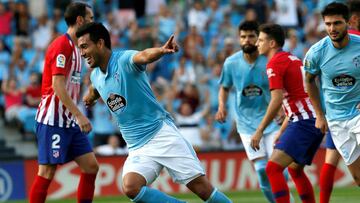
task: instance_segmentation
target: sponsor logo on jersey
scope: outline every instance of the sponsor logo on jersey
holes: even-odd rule
[[[125,98],[119,95],[111,93],[108,98],[106,103],[112,112],[114,112],[120,110],[120,112],[123,112],[126,106],[126,102]]]
[[[56,67],[63,68],[65,67],[66,59],[64,55],[63,54],[59,54],[56,59]]]
[[[262,94],[263,93],[261,88],[255,85],[250,85],[246,87],[245,87],[242,92],[242,95],[246,97],[255,96],[261,96]]]
[[[79,72],[73,72],[73,73],[70,80],[71,83],[80,84],[81,78],[80,74],[81,76],[81,73]]]
[[[356,79],[353,77],[352,76],[343,74],[344,75],[340,75],[332,79],[332,82],[335,87],[343,89],[349,88],[355,85]]]
[[[276,76],[272,68],[268,68],[266,72],[267,72],[268,79],[269,78]]]

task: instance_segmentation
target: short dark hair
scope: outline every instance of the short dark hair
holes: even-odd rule
[[[258,24],[256,21],[246,21],[242,22],[239,26],[238,29],[239,33],[241,31],[255,31],[258,36],[259,32],[259,28],[258,30],[259,25]]]
[[[343,17],[347,22],[349,19],[349,10],[347,6],[345,4],[337,2],[333,2],[329,4],[328,4],[321,13],[322,17],[334,15],[339,15],[343,16]]]
[[[268,35],[269,38],[275,40],[276,44],[280,47],[283,47],[285,40],[285,33],[283,29],[280,25],[276,24],[273,24],[269,23],[267,24],[263,24],[259,27],[259,31],[264,33]]]
[[[360,14],[360,0],[350,0],[347,4],[349,9],[350,15],[352,15],[356,13]]]
[[[104,26],[102,23],[93,22],[82,25],[76,32],[76,37],[78,38],[84,35],[89,33],[90,37],[90,40],[96,43],[101,39],[103,39],[107,48],[111,49],[111,44],[110,35],[108,31]]]
[[[67,26],[70,26],[75,25],[77,17],[80,16],[85,17],[86,15],[86,8],[91,8],[91,6],[85,3],[81,2],[74,2],[72,3],[71,3],[67,6],[65,11],[64,16]]]

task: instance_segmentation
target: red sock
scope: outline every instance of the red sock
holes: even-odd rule
[[[45,203],[48,188],[51,182],[51,180],[45,178],[37,175],[31,187],[29,194],[29,202],[32,203]]]
[[[333,187],[334,179],[336,168],[337,167],[327,163],[325,163],[322,168],[321,170],[320,177],[320,185],[319,183],[320,191],[320,203],[329,203],[330,198]]]
[[[91,174],[81,173],[80,182],[79,182],[77,195],[78,199],[78,203],[91,203],[93,199],[94,194],[95,184],[96,174]]]
[[[271,185],[272,191],[275,199],[277,203],[288,203],[290,202],[289,189],[283,173],[284,168],[276,163],[271,161],[270,160],[267,164],[266,168],[266,172]]]
[[[293,181],[294,181],[296,188],[303,203],[315,203],[315,198],[313,189],[311,184],[308,178],[304,172],[303,170],[296,170],[289,168],[288,169],[289,173],[291,176]]]

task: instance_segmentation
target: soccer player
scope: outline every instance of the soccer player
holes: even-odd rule
[[[168,112],[167,113],[156,100],[145,72],[147,64],[157,60],[166,54],[170,54],[178,51],[178,46],[174,40],[174,36],[170,37],[162,47],[150,48],[140,51],[129,50],[112,52],[109,33],[101,23],[90,23],[79,29],[77,33],[79,47],[82,55],[93,70],[90,77],[92,84],[83,99],[86,106],[92,105],[100,96],[106,103],[109,109],[117,120],[121,132],[129,149],[129,155],[123,166],[123,192],[134,202],[150,203],[165,202],[183,202],[147,186],[154,181],[164,167],[165,167],[175,182],[184,184],[204,201],[224,203],[231,202],[225,195],[213,187],[205,177],[204,171],[191,145],[181,136]]]
[[[30,203],[41,203],[45,202],[48,188],[54,176],[57,166],[73,160],[77,163],[81,170],[81,175],[77,193],[78,203],[88,203],[92,202],[95,187],[94,184],[98,168],[98,164],[87,137],[85,133],[90,132],[92,127],[89,120],[83,115],[76,105],[80,92],[80,86],[81,58],[79,50],[76,46],[77,40],[75,33],[80,25],[93,21],[93,13],[90,7],[86,3],[70,3],[65,12],[65,20],[68,26],[67,32],[53,41],[49,46],[46,53],[42,85],[42,99],[37,111],[36,118],[36,133],[38,144],[38,161],[39,165],[38,174],[34,181],[30,191],[29,197]]]
[[[347,29],[347,24],[349,20],[349,11],[347,6],[341,3],[331,3],[324,8],[322,15],[328,36],[324,38],[310,48],[306,55],[304,62],[306,73],[306,86],[317,116],[316,121],[316,127],[320,129],[324,132],[329,127],[333,141],[337,149],[351,173],[357,185],[360,185],[360,150],[359,146],[360,140],[360,113],[359,109],[360,97],[360,85],[358,82],[360,79],[360,37],[355,35],[349,35]],[[314,82],[318,74],[320,76],[321,84],[321,89],[324,94],[326,116],[321,107],[319,96],[319,90]]]
[[[261,149],[256,151],[250,147],[251,138],[265,113],[270,100],[269,84],[266,74],[266,66],[267,60],[265,56],[259,54],[255,44],[259,34],[257,22],[251,21],[246,21],[239,25],[239,40],[242,51],[239,51],[227,58],[225,61],[220,80],[220,86],[218,98],[219,102],[218,110],[215,117],[221,123],[225,122],[227,115],[226,104],[230,89],[233,85],[236,90],[235,104],[236,108],[236,118],[237,130],[244,145],[247,156],[253,163],[258,177],[260,188],[266,198],[270,202],[275,202],[271,191],[271,187],[265,172],[267,161],[273,150],[273,144],[275,135],[279,131],[279,127],[276,122],[272,121],[270,125],[265,129],[264,136],[260,141]]]
[[[280,130],[281,135],[274,147],[274,150],[266,167],[266,172],[268,176],[276,202],[285,203],[289,203],[289,189],[282,173],[286,166],[294,182],[302,202],[311,203],[315,202],[314,192],[312,186],[303,169],[305,165],[310,165],[317,149],[322,141],[323,135],[319,129],[315,128],[315,113],[309,98],[304,89],[302,63],[298,58],[286,52],[282,51],[285,39],[285,35],[281,26],[276,24],[265,24],[259,27],[260,32],[257,43],[259,53],[267,56],[269,61],[267,65],[267,73],[271,95],[271,99],[265,115],[253,136],[251,140],[251,147],[255,150],[261,149],[260,141],[266,128],[272,121],[281,107],[282,104],[286,117]]]
[[[331,137],[331,133],[328,131],[326,138],[326,149],[325,162],[321,170],[319,183],[320,191],[320,203],[329,203],[333,187],[336,168],[341,157],[335,146]],[[348,24],[349,26],[348,33],[358,35],[360,35],[360,1],[358,0],[348,1],[350,16]]]

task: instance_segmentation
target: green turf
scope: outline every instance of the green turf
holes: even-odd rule
[[[330,202],[339,203],[337,202],[344,203],[360,203],[360,192],[359,188],[355,187],[341,188],[335,188],[332,195]],[[227,195],[232,199],[234,203],[266,203],[266,202],[260,191],[241,191],[237,192],[226,192]],[[122,196],[123,197],[100,197],[95,199],[93,203],[125,203],[130,202],[128,199]],[[195,195],[191,194],[176,194],[174,196],[189,203],[198,203],[202,202]],[[49,203],[72,203],[76,200],[69,200],[60,200],[46,201]],[[292,189],[292,194],[294,195],[296,203],[300,203],[301,202],[297,195],[296,191]],[[24,203],[27,201],[7,201],[10,203]],[[318,199],[319,192],[316,188],[315,192],[317,196],[317,203]]]

